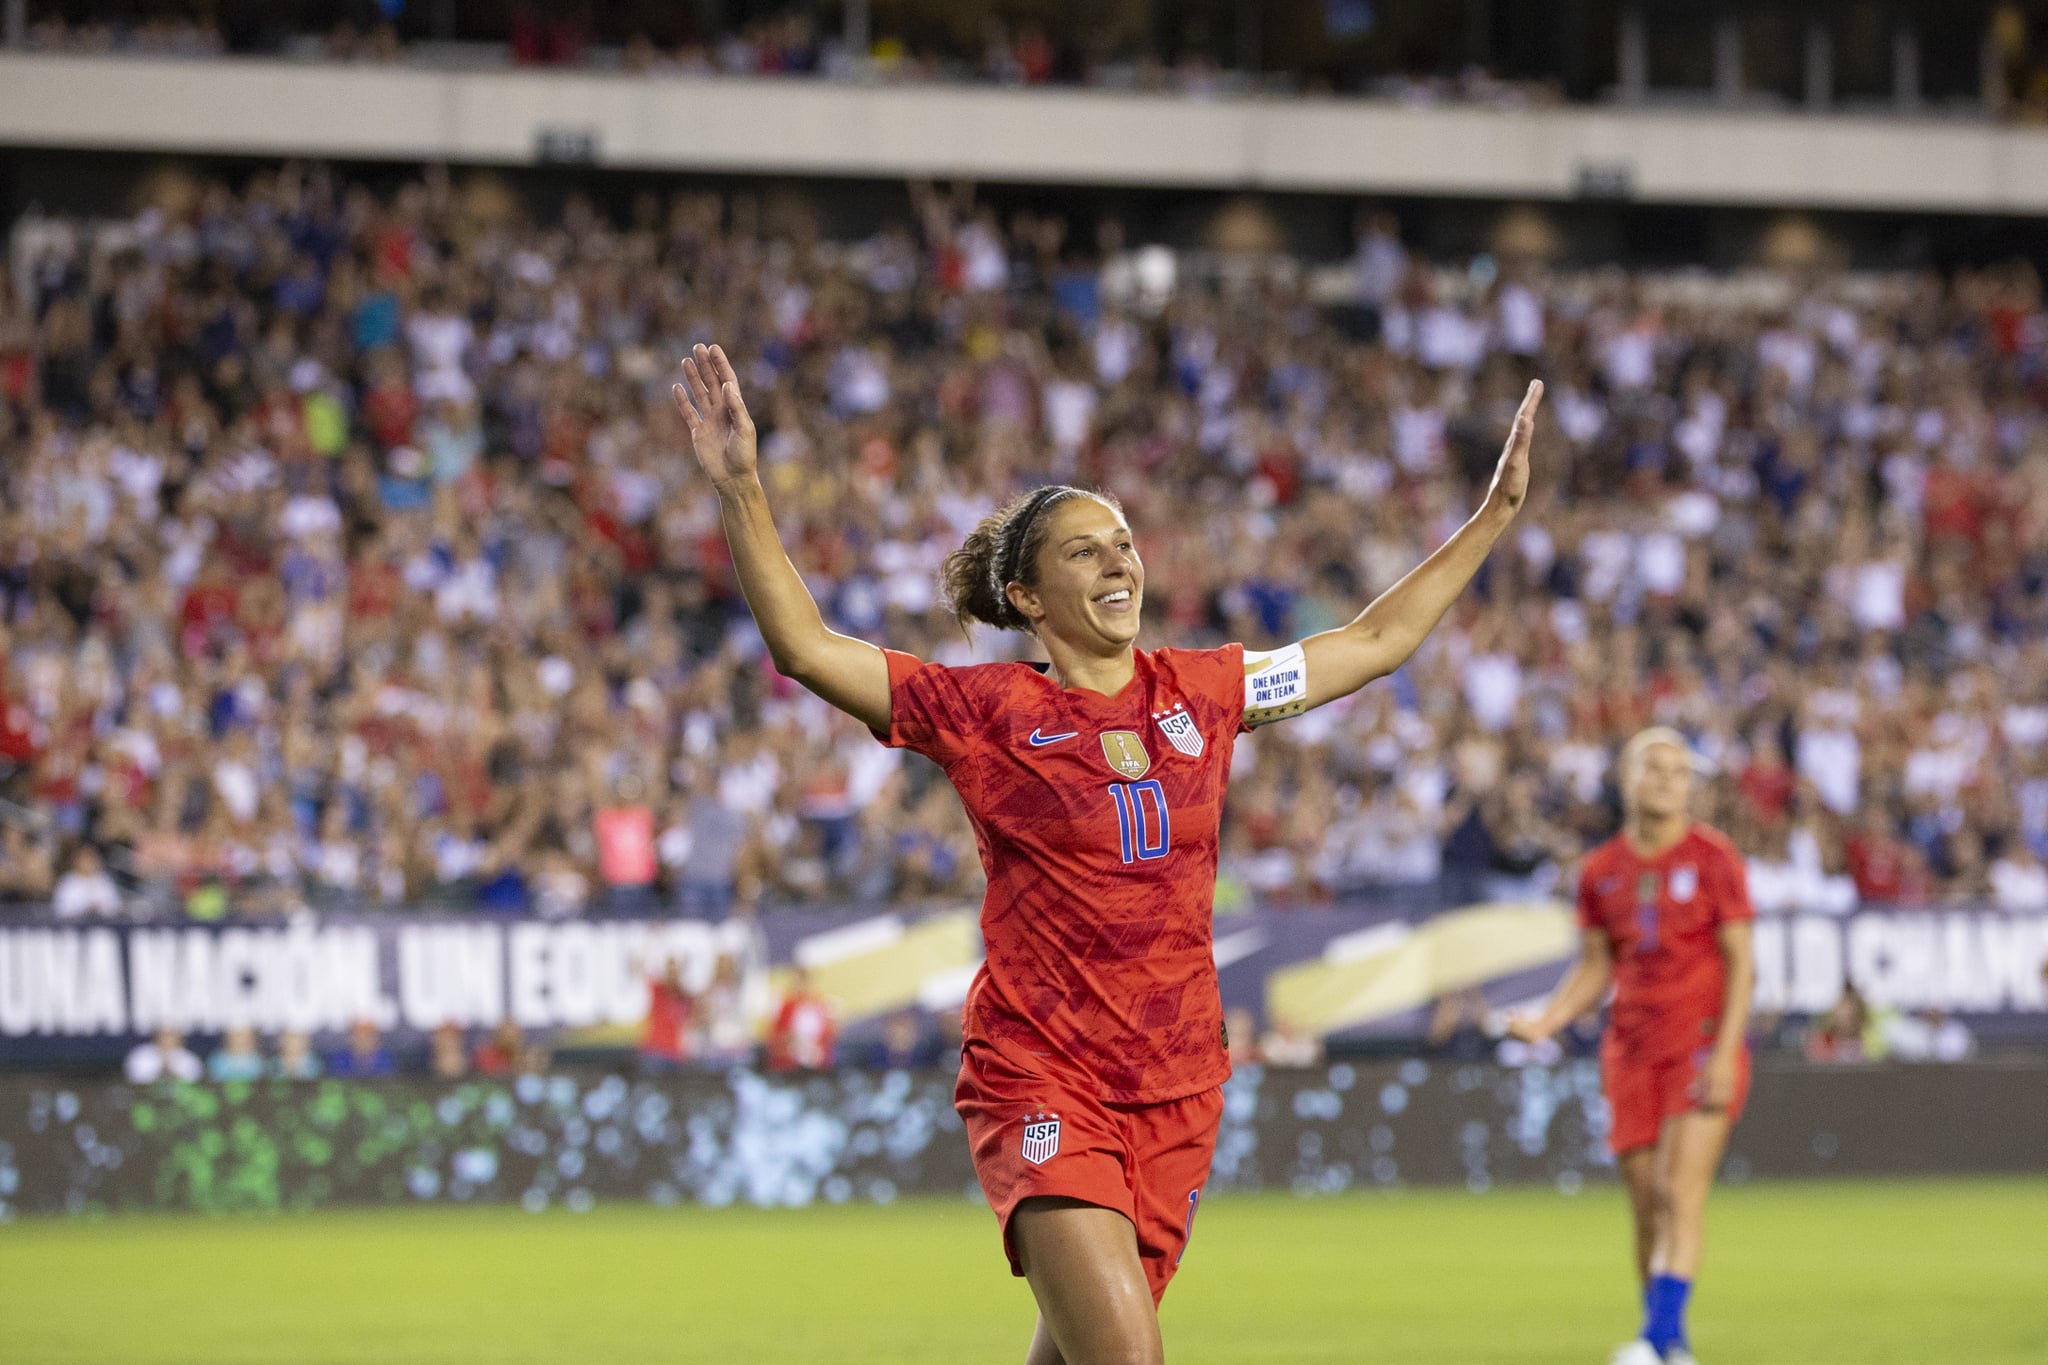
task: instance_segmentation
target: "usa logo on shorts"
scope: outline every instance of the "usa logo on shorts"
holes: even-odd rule
[[[1060,1122],[1057,1115],[1038,1114],[1028,1119],[1024,1126],[1021,1153],[1024,1160],[1032,1164],[1042,1164],[1058,1153],[1060,1137]]]

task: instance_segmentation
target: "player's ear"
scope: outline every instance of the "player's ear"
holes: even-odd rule
[[[1022,583],[1012,582],[1005,588],[1005,594],[1013,607],[1035,626],[1045,615],[1045,608],[1036,590]]]

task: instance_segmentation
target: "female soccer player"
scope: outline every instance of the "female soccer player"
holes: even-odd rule
[[[1599,1004],[1611,982],[1616,990],[1602,1051],[1603,1085],[1612,1115],[1610,1137],[1631,1201],[1645,1319],[1640,1337],[1618,1350],[1611,1365],[1696,1365],[1685,1331],[1685,1306],[1701,1260],[1705,1202],[1730,1132],[1746,1100],[1751,1070],[1745,1038],[1753,988],[1752,920],[1743,860],[1725,836],[1689,818],[1693,771],[1691,751],[1677,731],[1657,726],[1632,737],[1619,760],[1625,812],[1624,831],[1586,856],[1577,893],[1582,954],[1541,1014],[1510,1022],[1513,1036],[1540,1042]]]
[[[1116,501],[1063,485],[1036,489],[988,517],[944,564],[945,589],[960,620],[1033,633],[1051,662],[942,667],[831,632],[780,545],[756,471],[755,433],[730,363],[718,347],[695,347],[674,396],[701,465],[716,487],[738,577],[778,669],[867,725],[883,742],[923,752],[947,772],[974,824],[989,883],[981,920],[986,955],[964,1006],[962,1067],[956,1093],[980,1182],[998,1218],[1013,1273],[1027,1277],[1040,1311],[1027,1365],[1153,1364],[1164,1359],[1156,1308],[1186,1246],[1211,1160],[1229,1068],[1210,929],[1221,806],[1236,734],[1347,695],[1405,662],[1454,600],[1524,501],[1539,383],[1529,387],[1482,507],[1456,534],[1348,625],[1276,651],[1136,649],[1146,572]]]

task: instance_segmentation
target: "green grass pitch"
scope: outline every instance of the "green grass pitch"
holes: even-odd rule
[[[590,1363],[972,1362],[1021,1360],[1033,1316],[1027,1288],[1007,1275],[987,1210],[964,1200],[789,1211],[605,1208],[582,1214],[443,1208],[230,1218],[145,1216],[92,1223],[31,1220],[0,1228],[0,1357],[14,1365],[171,1365]],[[1416,1190],[1305,1201],[1282,1196],[1220,1196],[1203,1206],[1190,1252],[1162,1312],[1169,1359],[1179,1365],[1294,1362],[1573,1365],[1600,1361],[1635,1326],[1620,1195],[1609,1186],[1570,1197],[1539,1189],[1485,1194]],[[1708,1365],[2037,1365],[2048,1360],[2048,1180],[1753,1185],[1720,1191],[1710,1211],[1709,1265],[1692,1309],[1695,1345]]]

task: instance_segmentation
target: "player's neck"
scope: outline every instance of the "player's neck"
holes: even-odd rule
[[[1115,696],[1130,682],[1135,673],[1135,651],[1127,646],[1107,655],[1095,655],[1076,650],[1056,640],[1046,640],[1046,646],[1052,669],[1052,675],[1063,689],[1096,692],[1108,697]]]
[[[1632,816],[1626,825],[1625,838],[1632,852],[1642,858],[1656,858],[1683,841],[1691,823],[1684,813],[1669,816]]]

